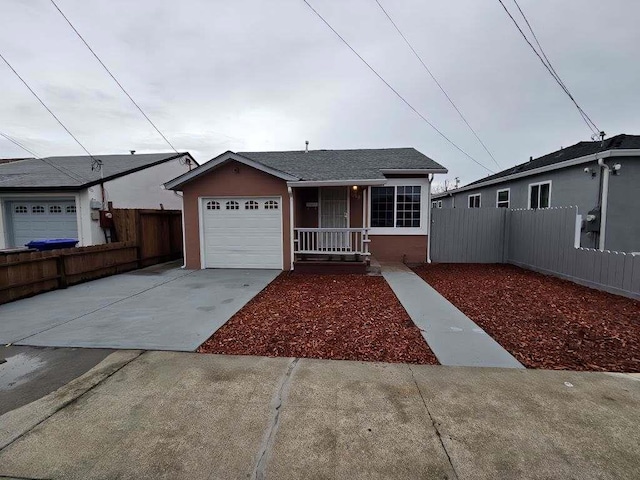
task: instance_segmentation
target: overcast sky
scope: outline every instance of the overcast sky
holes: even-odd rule
[[[146,0],[57,0],[58,4],[114,74],[179,150],[189,150],[201,163],[226,150],[302,150],[307,139],[313,149],[370,148],[413,146],[442,164],[465,183],[488,174],[441,138],[371,73],[301,0],[168,1]],[[573,106],[522,39],[497,0],[424,1],[420,0],[380,0],[504,168],[590,138],[590,133]],[[48,0],[1,0],[0,5],[0,50],[92,154],[167,151],[167,146],[94,59]],[[640,134],[640,63],[638,59],[640,2],[629,0],[519,0],[550,59],[583,108],[609,136],[621,133]],[[488,168],[498,169],[400,38],[374,0],[308,0],[413,106],[449,137]],[[0,63],[0,131],[17,138],[41,156],[84,154],[4,64]],[[0,158],[26,155],[0,136]],[[516,13],[512,0],[504,1]]]

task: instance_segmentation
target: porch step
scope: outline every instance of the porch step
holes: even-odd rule
[[[301,260],[297,261],[294,261],[294,273],[321,274],[367,274],[367,263],[364,261],[340,261],[318,260]]]

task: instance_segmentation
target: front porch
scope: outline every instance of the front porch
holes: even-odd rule
[[[293,241],[294,271],[301,273],[366,273],[370,262],[369,239],[369,229],[366,225],[367,212],[366,187],[355,186],[306,187],[294,189],[293,201],[294,209]]]

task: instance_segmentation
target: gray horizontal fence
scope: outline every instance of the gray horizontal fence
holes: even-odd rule
[[[458,208],[460,209],[432,209],[432,218],[430,248],[432,261],[443,263],[502,263],[504,259],[505,225],[505,209],[490,208],[474,209]]]
[[[583,285],[640,300],[640,255],[581,248],[574,248],[577,209],[573,207],[534,210],[480,209],[433,209],[432,221],[431,257],[434,262],[449,263],[509,263],[539,272],[564,278]]]

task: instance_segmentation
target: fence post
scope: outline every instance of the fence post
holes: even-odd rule
[[[68,286],[67,276],[66,274],[65,255],[60,255],[56,257],[57,268],[59,277],[58,280],[58,288],[62,289],[66,289]]]

